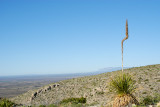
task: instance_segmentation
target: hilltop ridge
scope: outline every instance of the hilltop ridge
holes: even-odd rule
[[[97,104],[104,105],[109,104],[112,100],[114,96],[108,89],[108,83],[111,77],[118,74],[121,71],[112,71],[114,72],[109,72],[91,76],[80,77],[61,81],[57,82],[47,85],[35,90],[31,90],[26,93],[23,94],[13,98],[11,98],[11,100],[18,104],[20,103],[24,105],[41,105],[56,104],[60,102],[61,100],[72,97],[85,97],[87,100],[87,104]],[[158,65],[151,65],[126,69],[123,71],[132,75],[135,80],[136,80],[137,90],[135,94],[139,101],[145,97],[145,96],[150,95],[152,96],[156,94],[160,94],[160,64],[156,64]]]

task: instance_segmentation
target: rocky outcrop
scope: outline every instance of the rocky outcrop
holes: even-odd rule
[[[59,84],[53,84],[48,86],[47,86],[43,88],[39,89],[35,92],[33,92],[30,99],[31,101],[35,99],[40,93],[45,92],[46,92],[52,89],[60,86]]]
[[[41,93],[42,91],[42,89],[38,89],[37,93]]]
[[[49,90],[51,90],[51,86],[47,86],[49,87],[46,87],[42,90],[45,92]]]
[[[59,84],[54,84],[50,86],[52,87],[51,88],[59,87]]]

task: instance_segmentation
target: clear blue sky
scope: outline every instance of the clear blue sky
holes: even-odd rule
[[[66,73],[89,72],[108,67],[121,67],[121,41],[125,36],[125,22],[128,18],[129,38],[124,44],[124,66],[128,67],[155,64],[160,64],[160,0],[86,0],[0,0],[0,76],[5,75],[14,75],[37,74],[53,74]]]

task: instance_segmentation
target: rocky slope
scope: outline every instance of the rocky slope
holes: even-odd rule
[[[113,71],[115,72],[110,72],[97,75],[91,76],[82,77],[65,80],[55,83],[50,84],[46,86],[40,88],[36,90],[32,90],[19,96],[10,99],[12,100],[12,101],[26,105],[42,105],[55,104],[66,98],[75,97],[83,97],[87,98],[87,103],[90,104],[95,105],[93,104],[106,105],[111,104],[111,102],[114,96],[108,89],[108,85],[110,78],[119,73],[121,71]],[[123,71],[130,73],[136,81],[137,89],[137,93],[136,91],[135,95],[140,101],[144,97],[148,95],[160,94],[160,64],[156,65],[152,65],[140,67],[138,67],[126,69]]]

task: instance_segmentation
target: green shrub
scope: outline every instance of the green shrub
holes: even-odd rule
[[[11,107],[15,105],[16,104],[6,99],[0,99],[0,107]]]
[[[140,103],[142,105],[152,105],[158,103],[160,100],[160,94],[156,94],[154,97],[150,96],[146,96]]]
[[[160,82],[160,80],[157,80],[157,82]]]
[[[147,94],[147,92],[143,92],[142,94]]]
[[[82,97],[80,98],[73,98],[63,99],[60,103],[60,104],[65,103],[70,103],[68,102],[76,104],[81,103],[86,103],[86,98]]]
[[[155,93],[154,100],[153,99],[154,103],[156,103],[160,102],[160,94],[159,93]]]
[[[41,105],[38,107],[47,107],[45,105]]]
[[[150,80],[147,79],[143,81],[147,82]]]
[[[46,107],[59,107],[57,105],[51,104],[48,106]]]
[[[95,93],[98,93],[96,94],[102,95],[105,93],[103,91],[99,91]]]
[[[155,88],[152,88],[154,87],[150,88],[152,90]]]
[[[76,104],[74,103],[62,103],[64,104],[60,104],[60,105],[56,107],[85,107],[87,106],[81,103]]]
[[[74,104],[75,103],[71,104],[71,107],[84,107],[82,103]]]
[[[150,105],[154,104],[152,96],[147,96],[147,97],[143,99],[144,106],[145,105]]]

